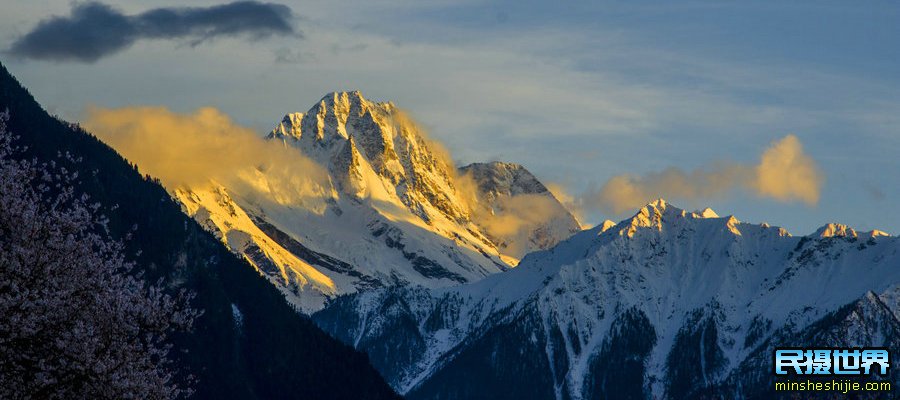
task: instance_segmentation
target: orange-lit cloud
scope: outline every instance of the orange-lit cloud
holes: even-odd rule
[[[533,249],[528,248],[530,235],[536,229],[546,225],[557,219],[565,218],[565,210],[559,208],[552,198],[544,195],[534,194],[521,194],[513,196],[504,196],[497,198],[492,207],[481,207],[474,210],[475,220],[500,247],[504,254],[517,258],[520,258]]]
[[[609,214],[619,214],[639,207],[656,198],[691,200],[715,198],[725,196],[740,187],[759,197],[785,201],[800,201],[809,205],[817,205],[824,178],[814,160],[804,153],[802,145],[796,136],[788,135],[772,144],[762,155],[759,163],[754,166],[723,162],[700,168],[689,172],[675,167],[641,176],[625,174],[612,177],[597,191],[589,192],[576,202],[581,207],[598,209]]]
[[[319,165],[306,158],[298,151],[275,142],[266,141],[251,130],[234,123],[228,116],[214,108],[202,108],[190,114],[179,114],[162,107],[130,107],[111,109],[91,107],[83,126],[137,165],[142,171],[158,178],[170,189],[185,187],[201,187],[215,181],[242,192],[262,192],[275,199],[301,199],[305,197],[326,195],[330,192],[327,175]]]
[[[803,152],[803,146],[795,135],[789,135],[779,141],[775,142],[763,154],[760,162],[755,169],[755,180],[752,186],[759,196],[772,198],[782,201],[791,201],[798,200],[811,205],[817,204],[820,197],[820,191],[824,181],[824,177],[813,160]]]

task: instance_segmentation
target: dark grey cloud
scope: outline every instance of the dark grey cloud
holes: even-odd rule
[[[17,39],[8,50],[10,54],[25,58],[63,62],[70,61],[91,63],[101,58],[126,49],[140,39],[187,39],[192,46],[213,38],[224,36],[244,36],[254,41],[274,35],[300,35],[292,24],[293,15],[291,9],[285,5],[252,1],[238,1],[226,4],[207,7],[155,8],[136,15],[125,15],[111,6],[97,2],[74,4],[70,15],[65,17],[55,16],[40,22],[29,32]]]

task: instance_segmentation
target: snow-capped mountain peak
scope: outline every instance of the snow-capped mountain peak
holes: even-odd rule
[[[721,217],[711,209],[707,208],[701,211],[690,212],[672,205],[664,199],[660,198],[649,203],[643,207],[633,216],[624,222],[619,230],[620,235],[632,237],[642,228],[648,228],[660,231],[678,226],[686,219],[698,219],[721,220],[727,230],[736,235],[742,235],[738,227],[741,222],[734,216]]]
[[[690,212],[672,205],[665,200],[660,198],[649,203],[643,207],[632,217],[615,226],[621,226],[618,231],[620,235],[632,237],[641,229],[653,229],[661,232],[666,229],[672,229],[683,225],[685,220],[695,219],[721,221],[722,227],[729,232],[738,236],[742,234],[739,227],[742,223],[733,215],[721,217],[709,207],[700,211]],[[612,227],[612,225],[601,230],[603,232]],[[782,234],[789,235],[785,230]],[[605,226],[609,225],[605,222]]]
[[[662,231],[664,223],[664,217],[669,220],[685,216],[685,211],[675,207],[669,207],[666,201],[660,198],[647,204],[638,211],[635,215],[631,217],[626,227],[620,230],[620,234],[631,237],[636,233],[639,228],[653,228]]]
[[[316,311],[331,297],[380,286],[419,285],[431,288],[473,282],[516,265],[524,252],[548,248],[579,230],[574,218],[531,173],[516,164],[498,163],[494,167],[504,178],[485,192],[475,188],[455,167],[443,149],[429,139],[416,122],[392,103],[369,101],[359,91],[329,93],[305,112],[288,112],[266,137],[296,151],[297,161],[310,162],[323,171],[321,197],[308,202],[269,198],[267,192],[247,192],[268,187],[274,177],[263,171],[252,171],[238,178],[252,181],[228,186],[186,188],[175,195],[185,204],[185,210],[223,238],[243,238],[230,241],[232,250],[241,253],[286,293],[289,299],[305,311]],[[532,206],[539,206],[543,213],[524,213]],[[509,235],[510,227],[515,227],[515,235]],[[488,213],[482,206],[490,204]]]
[[[600,224],[598,225],[599,229],[599,233],[603,233],[612,228],[616,226],[615,222],[611,220],[605,220]]]
[[[372,170],[371,180],[383,181],[387,195],[396,197],[416,214],[428,221],[444,217],[455,222],[466,222],[469,217],[468,203],[460,196],[453,180],[455,172],[450,161],[443,158],[416,123],[391,103],[369,101],[358,91],[329,93],[305,113],[288,114],[268,135],[269,139],[280,140],[297,148],[306,156],[324,165],[331,171],[339,170],[352,163],[346,157],[360,155],[358,162],[362,170]],[[352,137],[351,148],[346,148],[346,143]]]
[[[513,270],[470,284],[431,290],[380,290],[342,299],[314,316],[325,329],[370,353],[374,363],[395,387],[412,399],[440,397],[452,393],[463,398],[477,394],[456,392],[472,375],[497,377],[484,384],[493,396],[530,396],[517,390],[522,378],[532,381],[530,397],[566,399],[602,398],[608,392],[603,383],[615,381],[644,398],[703,398],[703,392],[714,398],[763,398],[754,389],[772,385],[750,385],[749,377],[771,377],[767,356],[774,345],[799,346],[802,339],[822,335],[824,344],[890,346],[900,350],[900,340],[882,341],[900,333],[898,292],[890,288],[900,283],[900,239],[895,237],[845,238],[813,236],[793,237],[780,228],[762,224],[743,223],[733,216],[717,217],[687,211],[657,199],[611,229],[601,225],[574,235],[548,250],[531,253]],[[380,343],[402,343],[412,350],[403,356],[381,350]],[[515,379],[503,379],[514,364]],[[835,225],[832,232],[850,232]]]
[[[270,134],[271,137],[290,138],[297,140],[299,140],[302,135],[301,122],[305,113],[299,112],[295,112],[293,113],[289,113],[284,116],[282,120]]]
[[[837,223],[828,223],[818,229],[813,235],[820,238],[839,237],[852,237],[854,238],[858,237],[857,231],[850,227],[846,225]]]
[[[876,229],[869,231],[858,231],[844,224],[836,223],[829,223],[817,229],[812,235],[813,236],[819,238],[830,238],[834,237],[853,238],[873,238],[891,236],[890,234],[884,231]]]
[[[708,207],[704,209],[694,213],[704,218],[718,218],[719,216],[715,211]]]
[[[874,230],[865,232],[863,232],[863,236],[868,237],[881,237],[892,236],[887,232],[881,230],[875,229]]]

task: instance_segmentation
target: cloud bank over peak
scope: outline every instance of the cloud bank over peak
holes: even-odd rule
[[[301,34],[292,25],[293,14],[290,8],[281,4],[252,1],[237,1],[231,3],[206,7],[154,8],[136,15],[126,15],[111,6],[98,2],[75,3],[69,16],[53,16],[38,23],[32,30],[16,39],[7,51],[14,56],[44,61],[91,63],[126,49],[139,40],[146,39],[186,39],[192,46],[214,38],[244,36],[253,41],[275,35],[297,35]]]

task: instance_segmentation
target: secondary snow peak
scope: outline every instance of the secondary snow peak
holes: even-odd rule
[[[856,230],[846,225],[838,223],[828,223],[817,230],[813,235],[820,238],[839,237],[851,237],[855,238],[858,237]]]
[[[651,229],[661,232],[684,224],[686,220],[710,220],[711,223],[720,224],[722,228],[737,236],[742,236],[739,226],[743,223],[734,216],[721,217],[710,208],[706,208],[701,211],[689,212],[660,198],[649,203],[640,209],[631,218],[624,220],[625,226],[618,233],[624,236],[632,237],[641,229]],[[600,233],[608,229],[605,224]]]
[[[900,292],[899,285],[900,241],[892,237],[861,241],[790,237],[783,229],[763,224],[740,223],[735,217],[703,218],[662,201],[654,201],[607,234],[597,234],[607,223],[577,234],[547,251],[531,253],[513,270],[473,283],[452,288],[381,290],[339,299],[313,318],[328,331],[366,351],[395,388],[414,400],[456,392],[475,376],[503,377],[495,372],[518,366],[512,379],[496,378],[461,397],[476,397],[488,390],[498,398],[520,387],[523,375],[546,393],[542,398],[599,399],[615,391],[605,383],[617,378],[615,390],[624,390],[620,372],[628,369],[630,390],[644,398],[676,399],[709,397],[716,398],[773,398],[770,380],[760,387],[759,377],[770,379],[771,356],[774,346],[885,347],[900,348]],[[830,223],[827,235],[850,234],[850,228]],[[400,343],[414,350],[400,354],[383,343]],[[695,386],[678,386],[687,381]]]
[[[663,230],[663,223],[664,215],[671,216],[685,216],[684,210],[676,207],[670,206],[664,199],[660,198],[649,203],[640,209],[634,216],[627,220],[630,223],[618,233],[632,238],[639,228],[652,228],[661,231]]]
[[[606,220],[599,224],[600,229],[598,233],[602,233],[616,226],[615,222],[611,220]]]
[[[715,211],[708,207],[700,211],[696,212],[696,213],[699,217],[706,218],[719,218],[719,216]]]

